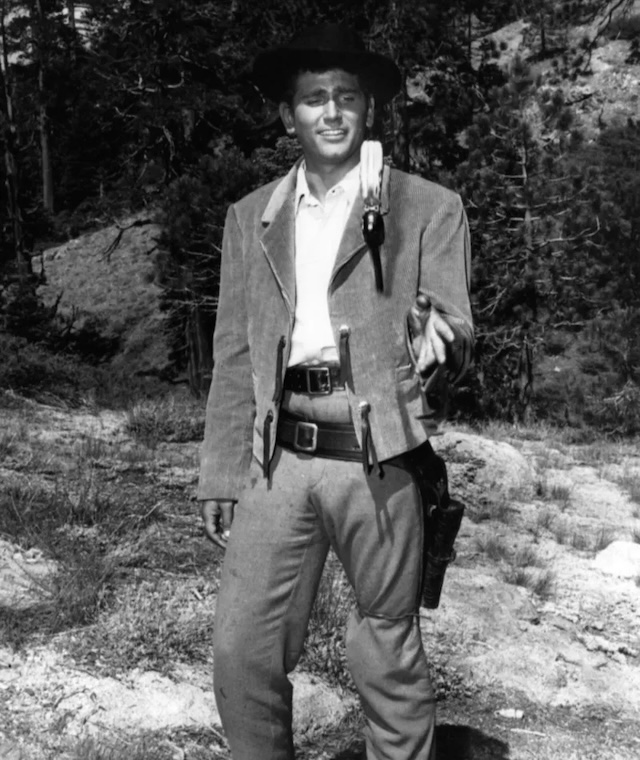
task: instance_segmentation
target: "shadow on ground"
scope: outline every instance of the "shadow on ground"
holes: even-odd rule
[[[436,727],[436,737],[437,751],[435,760],[510,760],[509,745],[503,741],[487,735],[477,729],[467,726],[444,724]],[[363,742],[359,741],[331,758],[331,760],[365,760],[365,751]]]
[[[501,740],[487,735],[477,729],[468,726],[445,724],[436,727],[437,756],[435,760],[507,760],[510,756],[508,744]]]

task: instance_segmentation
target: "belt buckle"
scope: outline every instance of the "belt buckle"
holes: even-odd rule
[[[293,444],[295,450],[300,452],[313,453],[317,449],[318,426],[314,423],[303,421],[297,421],[296,425]]]
[[[307,381],[307,393],[311,395],[329,395],[332,391],[332,387],[330,371],[327,367],[306,367]]]

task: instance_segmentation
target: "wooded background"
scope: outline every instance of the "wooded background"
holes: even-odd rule
[[[597,425],[609,433],[632,433],[640,430],[640,124],[631,117],[626,123],[602,124],[588,136],[576,114],[580,99],[568,99],[567,84],[589,74],[592,53],[605,38],[628,40],[627,64],[640,64],[640,18],[632,14],[633,1],[457,0],[430,3],[419,0],[206,0],[90,0],[0,0],[0,146],[4,156],[0,194],[0,325],[5,353],[14,338],[48,349],[103,361],[118,347],[59,323],[54,310],[39,303],[31,260],[36,251],[135,211],[150,210],[163,221],[162,254],[157,260],[172,337],[176,374],[188,367],[192,390],[205,391],[210,367],[222,225],[227,206],[253,188],[285,172],[298,154],[297,145],[282,133],[275,105],[264,100],[250,79],[251,62],[257,51],[281,43],[308,24],[338,20],[355,27],[372,49],[393,56],[404,74],[403,92],[378,117],[376,130],[393,165],[454,188],[462,195],[471,224],[473,251],[473,303],[477,333],[475,367],[453,401],[454,414],[472,418],[547,419]],[[527,54],[501,66],[504,49],[488,35],[520,20]],[[570,353],[578,366],[571,379],[538,381],[537,370],[545,360]]]

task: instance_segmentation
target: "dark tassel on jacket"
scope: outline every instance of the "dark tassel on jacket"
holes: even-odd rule
[[[361,417],[362,456],[363,469],[366,475],[370,475],[374,468],[381,479],[384,475],[384,471],[378,461],[371,433],[369,418],[370,404],[366,401],[362,401],[359,406]]]

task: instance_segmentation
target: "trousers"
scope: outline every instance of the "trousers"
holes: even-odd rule
[[[355,592],[356,604],[346,628],[346,661],[359,694],[366,720],[365,737],[367,760],[434,760],[435,701],[418,624],[423,529],[422,509],[410,474],[396,467],[386,467],[384,477],[365,474],[359,462],[320,458],[276,447],[269,480],[265,479],[257,463],[237,504],[221,575],[214,627],[214,692],[233,760],[293,760],[292,686],[288,677],[301,656],[310,614],[330,546],[335,551]],[[325,397],[307,397],[285,393],[285,407],[317,421],[344,421],[349,414],[345,394],[337,392]]]

